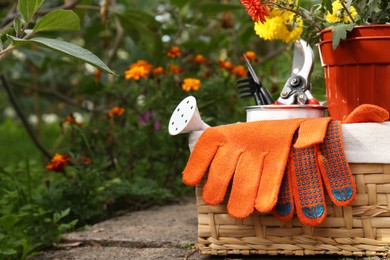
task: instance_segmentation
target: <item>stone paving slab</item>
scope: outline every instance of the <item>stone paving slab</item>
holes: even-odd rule
[[[63,237],[66,242],[96,242],[101,245],[110,246],[119,245],[125,247],[135,247],[139,248],[146,247],[188,247],[196,242],[197,238],[197,217],[196,208],[194,203],[186,203],[188,204],[171,205],[160,207],[155,207],[147,210],[132,212],[126,214],[97,224],[85,231],[71,233],[67,234]]]
[[[191,201],[186,203],[153,208],[146,210],[128,213],[91,226],[88,230],[69,233],[64,235],[62,243],[65,247],[64,249],[45,252],[41,255],[33,258],[34,260],[65,259],[63,260],[78,259],[102,259],[106,260],[137,259],[191,259],[199,259],[203,258],[190,247],[197,242],[197,216],[195,202]]]
[[[168,260],[181,259],[202,259],[202,257],[197,253],[192,254],[191,250],[175,248],[137,248],[115,247],[87,246],[85,247],[80,247],[63,250],[46,252],[42,255],[33,259],[36,260],[109,260],[113,260],[146,259],[144,260],[153,259],[164,259]]]
[[[51,250],[31,259],[36,260],[92,260],[163,259],[169,260],[180,259],[249,259],[274,260],[295,260],[299,259],[310,260],[332,260],[339,259],[339,257],[325,256],[310,256],[306,257],[284,256],[231,256],[210,256],[200,255],[198,251],[191,248],[197,241],[197,216],[195,199],[185,203],[160,207],[156,207],[146,210],[134,212],[130,212],[92,226],[88,230],[64,234],[62,244],[64,247],[59,250]]]

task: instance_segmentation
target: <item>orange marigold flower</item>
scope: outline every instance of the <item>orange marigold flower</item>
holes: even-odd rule
[[[108,114],[110,118],[114,117],[116,115],[121,116],[125,111],[126,110],[122,107],[115,107],[111,108],[111,109]]]
[[[246,11],[251,17],[254,22],[258,22],[259,20],[262,24],[263,23],[266,21],[265,17],[268,16],[270,16],[270,13],[266,6],[263,6],[262,4],[262,0],[241,0],[241,3],[246,7]]]
[[[184,91],[188,91],[187,92],[192,90],[197,91],[199,90],[201,85],[201,81],[199,79],[193,78],[185,78],[181,86]]]
[[[220,58],[219,63],[220,68],[224,69],[229,70],[233,69],[234,66],[233,65],[230,61],[226,61],[222,59],[221,60]]]
[[[184,72],[176,65],[170,65],[169,68],[170,71],[175,74],[180,74]]]
[[[242,65],[237,65],[239,66],[235,66],[232,70],[232,73],[238,77],[240,77],[247,76],[247,72],[244,66]]]
[[[146,78],[149,76],[148,75],[152,69],[152,65],[146,61],[144,60],[138,60],[138,61],[130,65],[128,70],[125,71],[125,79],[128,80],[134,78],[132,79],[138,80],[141,78]]]
[[[152,74],[155,76],[160,76],[158,75],[166,74],[166,72],[163,67],[159,66],[160,67],[155,68],[152,70]]]
[[[192,57],[191,56],[190,61],[194,61],[196,63],[200,64],[204,63],[202,64],[207,64],[208,62],[208,61],[202,54],[198,54],[194,57]]]
[[[134,63],[129,66],[130,69],[136,67],[144,67],[146,71],[151,71],[151,70],[153,66],[148,62],[144,60],[136,60],[138,61]]]
[[[246,58],[250,61],[258,62],[258,59],[255,52],[251,51],[247,51],[245,54]]]
[[[83,125],[82,124],[76,121],[76,120],[73,114],[71,114],[73,113],[69,114],[65,120],[62,122],[65,124],[71,124],[69,125],[73,124],[79,126]]]
[[[168,50],[167,55],[172,58],[174,58],[178,57],[182,55],[182,52],[179,47],[175,46],[172,46],[174,47],[170,47],[172,48]]]
[[[101,74],[102,74],[101,70],[97,69],[96,68],[94,75],[96,82],[99,83],[101,78]]]
[[[87,165],[92,163],[92,159],[88,157],[80,157],[76,159],[77,163],[84,165]]]
[[[70,163],[69,156],[65,154],[62,154],[56,153],[49,163],[46,167],[47,169],[51,171],[62,172],[64,168],[65,165],[69,165]]]
[[[147,78],[149,73],[150,72],[143,67],[135,67],[125,71],[125,79],[128,80],[133,78],[133,79],[138,81],[141,78]]]

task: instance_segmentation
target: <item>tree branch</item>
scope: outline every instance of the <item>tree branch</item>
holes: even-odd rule
[[[50,159],[53,157],[52,156],[41,143],[37,138],[35,135],[33,130],[29,124],[25,116],[17,103],[14,95],[8,83],[8,81],[5,75],[0,76],[2,84],[7,94],[9,100],[16,112],[27,132],[33,142],[39,150],[46,158]]]

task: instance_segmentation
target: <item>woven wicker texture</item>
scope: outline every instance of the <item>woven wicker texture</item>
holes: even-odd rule
[[[215,206],[209,206],[202,201],[202,187],[204,183],[199,184],[196,188],[198,219],[198,247],[202,254],[222,255],[235,254],[249,255],[254,254],[279,255],[321,255],[325,254],[349,256],[390,256],[390,164],[350,164],[357,186],[357,197],[351,206],[342,207],[334,206],[327,195],[326,197],[328,214],[324,223],[316,227],[303,226],[295,216],[291,221],[285,222],[280,221],[271,214],[261,214],[255,213],[244,219],[236,219],[229,216],[226,210],[226,198],[222,204]]]

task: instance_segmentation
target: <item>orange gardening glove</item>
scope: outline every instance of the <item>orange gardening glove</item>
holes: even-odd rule
[[[294,209],[292,177],[291,171],[292,167],[291,163],[293,160],[293,156],[296,152],[296,149],[292,147],[290,152],[288,164],[285,171],[275,207],[272,209],[272,213],[279,219],[284,221],[288,220],[292,218],[294,213]],[[300,138],[297,140],[298,135],[295,136],[293,143],[298,146],[311,146],[316,145],[322,142],[325,137],[327,126],[331,119],[332,118],[317,118],[309,119],[304,122],[300,125],[299,134]],[[301,154],[306,155],[312,155],[308,151]],[[259,195],[258,198],[263,199]],[[296,178],[293,180],[296,182]]]
[[[216,205],[222,202],[230,182],[232,181],[232,186],[227,208],[229,215],[236,218],[245,218],[253,212],[261,176],[265,175],[269,181],[268,185],[279,189],[287,161],[293,136],[299,126],[305,119],[292,119],[286,120],[259,121],[207,128],[197,142],[186,166],[183,172],[183,182],[188,185],[193,186],[200,182],[202,178],[209,169],[206,183],[203,190],[203,199],[207,204]],[[275,191],[276,197],[279,192]]]
[[[288,201],[294,205],[285,205],[287,200],[283,196],[279,195],[279,200],[273,212],[276,217],[282,220],[287,220],[292,218],[294,206],[297,215],[302,224],[309,226],[316,226],[320,224],[325,220],[327,212],[324,191],[324,185],[333,203],[339,206],[343,206],[350,205],[356,196],[356,187],[344,152],[342,140],[341,125],[339,121],[331,121],[328,126],[316,127],[322,132],[325,128],[326,134],[322,142],[313,145],[313,142],[306,142],[308,135],[311,140],[312,131],[299,131],[298,138],[293,148],[290,153],[289,166],[286,173],[288,180],[284,183],[284,189],[289,191],[293,198]]]
[[[342,123],[352,123],[377,122],[381,122],[388,121],[389,119],[389,112],[383,108],[375,105],[367,104],[363,104],[353,110],[348,116],[343,119]]]
[[[342,139],[342,128],[339,121],[332,121],[327,128],[326,137],[319,145],[312,145],[313,141],[307,142],[307,136],[313,136],[312,131],[308,131],[311,127],[304,130],[304,125],[311,121],[302,123],[299,133],[298,139],[290,153],[290,158],[289,165],[285,173],[279,195],[277,204],[272,213],[278,218],[282,220],[287,220],[292,218],[294,211],[294,203],[296,210],[297,216],[304,225],[315,226],[320,224],[325,220],[327,212],[324,198],[323,183],[333,203],[339,206],[345,206],[351,204],[355,197],[356,193],[355,183],[350,170],[344,151]],[[345,123],[372,122],[382,122],[389,119],[389,114],[385,109],[372,105],[361,105],[342,121]],[[323,126],[315,128],[322,131]]]
[[[260,184],[256,201],[255,207],[258,211],[263,213],[272,211],[276,204],[278,199],[279,187],[275,187],[274,182],[275,175],[273,174],[271,169],[263,174]],[[299,132],[309,133],[311,134],[305,134],[306,138],[298,139],[299,145],[310,145],[322,142],[326,132],[326,127],[331,118],[308,118],[300,125]],[[272,165],[265,165],[271,168],[274,166]]]

